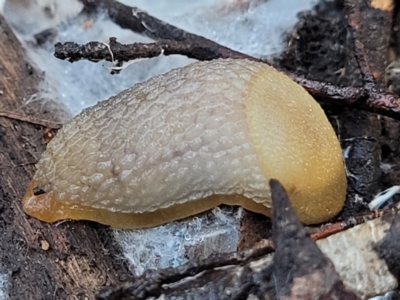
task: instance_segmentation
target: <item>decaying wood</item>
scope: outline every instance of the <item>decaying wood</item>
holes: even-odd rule
[[[0,116],[0,273],[5,273],[12,284],[7,288],[10,299],[66,299],[74,295],[75,299],[93,299],[96,291],[106,285],[120,284],[127,273],[122,265],[110,256],[116,250],[109,240],[106,228],[83,222],[58,224],[45,224],[29,217],[21,210],[21,200],[35,169],[34,165],[45,148],[42,138],[45,124],[33,124],[27,120]],[[18,41],[0,14],[0,92],[1,111],[15,112],[19,115],[28,115],[37,119],[50,120],[53,115],[46,111],[46,107],[41,111],[25,105],[24,101],[37,91],[38,84],[41,79],[40,73],[32,66]]]
[[[99,11],[104,10],[115,23],[122,27],[147,36],[156,40],[170,40],[178,42],[182,45],[193,47],[195,52],[198,57],[204,57],[204,59],[229,58],[240,58],[255,59],[250,56],[230,49],[203,37],[189,33],[185,31],[160,20],[150,15],[136,7],[131,7],[114,0],[80,0],[87,10],[95,10]]]

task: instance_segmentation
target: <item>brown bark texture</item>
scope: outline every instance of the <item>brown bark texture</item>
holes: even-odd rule
[[[0,269],[9,277],[8,298],[16,299],[93,299],[100,286],[118,285],[127,273],[122,265],[111,258],[110,252],[115,251],[107,236],[108,229],[84,222],[68,222],[58,225],[42,223],[25,215],[21,207],[21,200],[35,169],[34,165],[46,147],[42,139],[45,127],[0,116]],[[29,61],[20,43],[10,29],[4,18],[0,15],[0,91],[1,110],[11,112],[22,116],[27,115],[42,119],[51,119],[49,111],[44,107],[40,109],[24,105],[24,101],[37,91],[37,87],[42,75]]]

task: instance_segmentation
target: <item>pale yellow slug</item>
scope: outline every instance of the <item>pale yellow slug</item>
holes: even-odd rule
[[[216,60],[209,62],[198,62],[156,77],[122,92],[118,95],[85,110],[62,128],[50,143],[37,165],[37,171],[23,200],[24,212],[43,221],[52,222],[62,219],[86,219],[121,228],[140,228],[154,226],[202,212],[221,204],[240,205],[247,209],[270,216],[271,203],[268,178],[278,178],[288,191],[294,208],[303,223],[319,223],[334,217],[343,206],[346,189],[346,179],[340,145],[322,109],[304,89],[286,76],[268,65],[244,60]],[[45,193],[32,193],[35,187]]]

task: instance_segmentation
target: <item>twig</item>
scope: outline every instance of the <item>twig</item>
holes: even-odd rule
[[[38,118],[31,117],[18,115],[12,112],[0,111],[0,117],[3,117],[20,121],[42,126],[48,128],[55,129],[59,129],[63,126],[59,123],[55,122]]]
[[[127,62],[135,59],[156,57],[162,54],[167,55],[172,55],[177,54],[200,60],[211,60],[219,58],[231,58],[230,53],[220,51],[221,48],[215,43],[207,45],[202,44],[202,42],[197,40],[187,41],[162,40],[154,43],[144,43],[122,44],[118,42],[116,38],[110,38],[109,43],[105,44],[100,42],[91,42],[84,45],[80,45],[72,42],[68,42],[63,44],[59,43],[55,44],[55,56],[60,59],[66,60],[73,62],[83,59],[95,62],[102,60],[116,62],[116,67],[121,67],[123,62]],[[239,58],[237,55],[232,58]]]
[[[296,82],[308,91],[312,96],[321,101],[334,104],[350,107],[357,107],[368,98],[368,94],[366,90],[362,87],[345,87],[337,86],[331,83],[307,79],[304,77],[290,72],[284,71],[285,74],[289,76],[292,80]],[[371,110],[370,108],[365,110]]]
[[[311,238],[314,240],[318,240],[326,238],[339,232],[341,232],[353,227],[367,222],[374,219],[380,218],[386,215],[389,215],[395,212],[399,212],[399,209],[387,209],[385,210],[379,210],[368,212],[364,214],[351,217],[343,221],[324,225],[320,228],[318,232],[311,234]]]
[[[337,86],[330,83],[306,79],[302,76],[297,75],[293,73],[284,72],[293,80],[302,86],[314,97],[318,100],[327,103],[335,104],[340,106],[357,108],[366,111],[376,113],[396,119],[400,120],[400,98],[396,95],[385,92],[374,84],[367,84],[361,87],[347,87]]]
[[[333,264],[309,236],[299,220],[294,210],[291,206],[289,198],[285,190],[278,180],[272,179],[269,181],[272,201],[272,219],[273,223],[272,232],[272,237],[275,248],[275,252],[273,260],[273,275],[276,291],[276,296],[272,299],[337,299],[360,300],[358,296],[347,288],[343,283]],[[307,287],[303,286],[306,281]]]
[[[207,53],[212,48],[212,52],[216,54],[216,58],[231,58],[257,60],[259,60],[248,55],[230,49],[203,37],[189,33],[181,29],[160,20],[150,15],[136,7],[131,7],[114,0],[79,0],[87,10],[104,10],[114,22],[123,28],[131,30],[149,37],[155,40],[171,40],[182,43],[180,45],[197,45],[197,48],[205,48]],[[203,56],[200,49],[200,53],[196,53],[197,57],[193,56],[195,58]]]

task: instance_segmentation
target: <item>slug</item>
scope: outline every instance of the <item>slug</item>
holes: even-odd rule
[[[23,208],[26,213],[43,221],[50,222],[64,219],[91,220],[119,228],[142,228],[155,226],[202,212],[223,204],[243,206],[247,210],[271,216],[271,198],[268,183],[269,178],[277,178],[288,192],[293,206],[301,222],[311,224],[327,221],[338,213],[343,206],[346,190],[346,179],[340,144],[320,105],[300,86],[285,75],[265,64],[243,60],[227,60],[194,63],[136,85],[105,101],[86,109],[58,132],[37,164],[37,170],[23,200]]]

